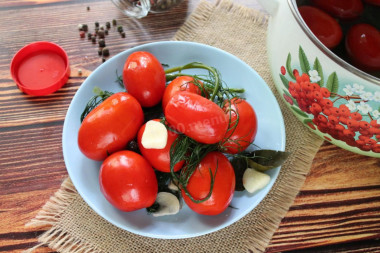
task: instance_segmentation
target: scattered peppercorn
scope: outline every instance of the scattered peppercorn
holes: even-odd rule
[[[111,26],[110,22],[106,22],[106,28],[109,29],[111,28]]]
[[[91,39],[93,44],[97,43],[96,42],[96,37],[94,36],[93,35]]]
[[[99,22],[95,22],[95,27],[99,28],[97,27],[99,27]]]
[[[88,31],[88,25],[86,24],[82,24],[82,30],[86,32]]]
[[[127,37],[126,36],[125,32],[121,32],[121,37],[123,38]]]
[[[102,54],[102,49],[98,49],[98,55],[101,56]]]
[[[98,34],[99,30],[99,28],[97,26],[95,29],[95,33]]]
[[[102,50],[102,55],[106,57],[109,56],[109,49],[106,47],[105,46]]]
[[[117,22],[114,18],[112,21],[113,26],[116,26],[117,24]]]
[[[90,9],[90,6],[87,6],[87,11],[91,10]]]
[[[92,34],[91,33],[87,33],[88,40],[91,40],[92,36]]]
[[[106,46],[105,41],[104,39],[99,39],[98,44],[100,45],[98,46],[102,48]]]
[[[103,57],[102,60],[102,62],[105,62],[106,60],[107,59]]]
[[[84,31],[80,31],[80,38],[85,38],[85,32]]]
[[[98,34],[99,38],[103,38],[101,39],[105,38],[105,32],[103,30],[99,30],[101,31],[98,31]]]
[[[117,30],[119,33],[123,32],[123,28],[120,24],[117,28]]]
[[[106,35],[110,34],[109,33],[108,30],[105,30],[104,33]]]

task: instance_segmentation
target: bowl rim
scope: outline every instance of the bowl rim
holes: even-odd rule
[[[300,26],[303,31],[318,49],[322,51],[327,57],[340,66],[345,69],[359,77],[365,80],[374,84],[380,85],[380,79],[361,70],[355,67],[342,59],[335,54],[329,49],[321,43],[308,27],[302,18],[298,10],[296,0],[288,0],[288,4],[291,11],[297,22]]]

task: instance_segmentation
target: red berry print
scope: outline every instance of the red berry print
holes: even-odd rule
[[[284,66],[281,66],[281,74],[284,75],[286,74],[286,70]]]

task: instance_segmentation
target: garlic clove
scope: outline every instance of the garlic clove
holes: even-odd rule
[[[168,132],[165,126],[165,125],[160,122],[152,120],[151,120],[146,123],[144,132],[143,133],[141,141],[142,146],[147,149],[162,149],[166,147],[168,136]]]
[[[173,215],[179,212],[180,208],[180,204],[178,199],[174,194],[167,192],[159,192],[157,195],[156,201],[159,205],[159,207],[157,211],[151,214],[155,217],[163,216],[168,215]]]
[[[243,185],[246,190],[250,193],[252,193],[259,190],[264,188],[269,182],[270,180],[270,176],[264,173],[263,173],[251,168],[247,168],[244,173],[243,176]]]

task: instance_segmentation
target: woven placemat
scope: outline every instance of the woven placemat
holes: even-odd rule
[[[70,180],[66,179],[59,190],[44,206],[38,215],[26,225],[31,227],[48,226],[48,230],[39,237],[40,245],[46,245],[59,252],[150,252],[197,252],[263,252],[301,187],[310,168],[312,161],[322,142],[320,138],[313,134],[302,125],[279,98],[272,81],[267,60],[265,42],[266,38],[267,18],[264,14],[249,8],[236,4],[229,0],[222,0],[211,3],[203,0],[176,34],[174,40],[182,40],[199,42],[217,47],[235,55],[247,63],[258,72],[267,83],[277,97],[284,116],[286,131],[286,150],[292,153],[283,167],[276,182],[272,189],[262,202],[252,211],[242,219],[228,227],[216,232],[202,236],[188,239],[166,240],[143,237],[117,228],[96,214],[83,200],[76,191]]]

